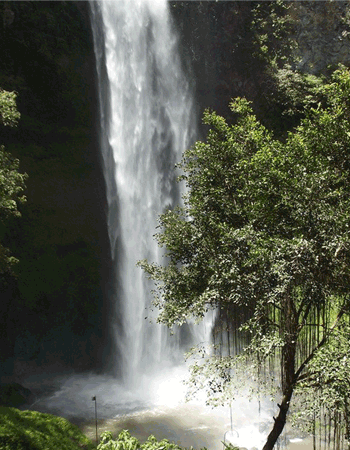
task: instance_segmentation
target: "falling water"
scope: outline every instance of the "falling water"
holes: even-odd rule
[[[173,29],[166,0],[117,0],[91,3],[93,29],[100,91],[101,129],[101,145],[108,200],[108,218],[110,245],[116,272],[115,314],[113,318],[118,356],[116,363],[125,381],[137,381],[137,376],[147,370],[154,371],[175,358],[180,336],[168,336],[167,330],[155,323],[150,306],[150,291],[152,287],[145,279],[141,270],[134,265],[138,260],[146,258],[151,261],[161,262],[162,255],[153,238],[156,228],[158,215],[179,201],[181,197],[173,166],[181,159],[181,154],[194,140],[196,133],[192,99],[189,84],[182,71],[177,39]]]

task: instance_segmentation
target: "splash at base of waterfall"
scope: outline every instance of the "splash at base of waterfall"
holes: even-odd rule
[[[175,368],[166,370],[157,376],[139,376],[139,383],[131,389],[126,388],[123,382],[108,375],[86,374],[73,374],[57,376],[48,381],[46,377],[33,376],[26,379],[25,384],[34,392],[39,392],[37,401],[33,404],[31,408],[54,413],[70,418],[81,417],[88,419],[94,418],[94,408],[90,399],[96,396],[98,406],[99,418],[104,419],[112,418],[118,415],[143,410],[160,406],[168,406],[172,407],[184,402],[185,388],[183,381],[186,372],[181,368]],[[44,382],[46,394],[40,392]]]
[[[105,375],[87,374],[75,374],[58,376],[51,379],[37,375],[27,378],[23,384],[34,392],[40,392],[44,384],[48,393],[39,397],[35,403],[25,407],[65,417],[77,424],[88,437],[95,439],[95,405],[91,398],[96,396],[98,417],[98,433],[109,430],[115,435],[123,429],[128,429],[132,435],[144,442],[151,433],[158,439],[166,438],[184,447],[192,446],[197,449],[205,447],[209,450],[222,450],[224,441],[248,449],[261,449],[272,426],[273,404],[267,400],[260,403],[260,409],[257,401],[251,401],[245,396],[239,397],[233,402],[231,412],[228,407],[211,408],[205,405],[204,397],[185,402],[186,387],[184,381],[188,375],[187,367],[180,366],[151,377],[141,377],[139,385],[130,391],[114,378]],[[289,431],[280,448],[297,449],[312,449],[309,439],[303,439],[296,442],[295,438],[300,436]],[[289,441],[294,438],[294,444]]]

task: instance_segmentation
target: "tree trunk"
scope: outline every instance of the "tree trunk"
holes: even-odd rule
[[[277,418],[274,418],[274,425],[262,450],[272,450],[274,447],[278,438],[282,432],[285,425],[288,412],[295,385],[295,360],[298,331],[298,322],[294,304],[292,299],[289,295],[286,299],[284,307],[283,328],[285,342],[282,351],[282,402],[279,406],[280,410]]]
[[[347,449],[350,450],[350,420],[348,402],[346,396],[344,399],[345,414],[344,414],[346,430],[345,434],[345,438],[347,442]]]
[[[291,387],[289,391],[284,395],[281,403],[279,406],[280,410],[277,418],[274,418],[275,422],[273,427],[267,438],[267,440],[262,450],[272,450],[274,447],[280,434],[281,434],[286,423],[287,414],[289,409],[290,401],[292,397],[293,391],[293,387]]]

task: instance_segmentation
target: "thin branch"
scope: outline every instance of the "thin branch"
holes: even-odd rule
[[[311,382],[310,381],[314,379],[312,378],[316,375],[313,373],[312,373],[306,372],[308,373],[304,373],[299,376],[298,381],[298,382],[303,381]]]
[[[300,327],[302,328],[304,326],[309,313],[312,305],[310,301],[307,306],[304,314],[302,319],[300,323]],[[299,318],[302,311],[300,308],[297,316],[298,322],[299,320]]]
[[[280,329],[280,325],[279,324],[275,322],[271,319],[266,316],[264,316],[264,317],[263,321],[264,320],[270,324],[270,325],[278,328],[279,329]]]
[[[273,302],[269,303],[269,305],[273,305],[272,306],[280,311],[282,310],[281,306],[280,306],[276,303]]]
[[[299,318],[302,312],[304,306],[306,302],[306,298],[305,295],[302,301],[297,312],[297,317],[299,322]],[[307,310],[304,315],[304,321],[308,314],[310,307],[311,309],[311,302],[309,301],[307,308]]]

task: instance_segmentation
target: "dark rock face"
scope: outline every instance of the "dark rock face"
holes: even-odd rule
[[[243,1],[212,1],[204,2],[182,1],[171,2],[171,11],[177,28],[185,62],[187,62],[193,77],[196,98],[200,117],[204,108],[212,108],[225,117],[230,115],[228,104],[231,99],[236,96],[245,96],[252,99],[258,95],[262,78],[262,64],[253,56],[256,46],[254,41],[255,31],[252,25],[254,3]]]
[[[28,404],[34,401],[34,396],[32,392],[28,389],[17,383],[7,383],[5,384],[0,384],[0,405],[5,406],[16,407],[20,406],[24,404]]]
[[[294,2],[291,10],[291,14],[297,24],[296,28],[295,37],[299,47],[295,54],[298,69],[310,73],[317,74],[325,70],[328,65],[334,66],[341,63],[349,67],[350,63],[350,28],[349,5],[348,1],[338,1],[332,2],[320,1],[318,2]]]
[[[4,2],[0,4],[0,87],[18,92],[18,108],[22,116],[15,130],[1,129],[1,143],[21,161],[21,170],[28,174],[26,195],[27,201],[21,208],[22,217],[8,224],[2,241],[20,261],[15,268],[15,275],[1,274],[0,352],[4,370],[10,373],[19,363],[24,376],[26,363],[31,368],[59,363],[81,371],[103,368],[104,349],[108,348],[105,302],[110,270],[108,235],[105,219],[106,200],[98,147],[98,111],[95,78],[95,66],[87,2]]]

